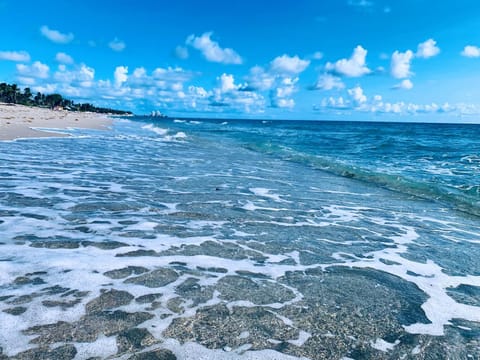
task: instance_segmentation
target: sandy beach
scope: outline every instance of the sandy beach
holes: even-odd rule
[[[0,140],[12,140],[22,138],[57,137],[65,137],[69,135],[51,131],[39,130],[38,128],[58,129],[81,128],[104,130],[108,128],[112,121],[107,116],[93,113],[71,112],[63,110],[52,110],[43,108],[18,105],[0,104]]]

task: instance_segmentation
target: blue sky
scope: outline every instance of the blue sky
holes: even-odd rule
[[[476,122],[480,115],[480,3],[475,0],[442,1],[418,0],[291,0],[196,1],[192,0],[158,1],[136,0],[29,1],[0,0],[0,81],[15,82],[22,86],[46,93],[56,92],[80,102],[88,101],[98,105],[130,110],[142,115],[156,109],[173,116],[302,119],[320,119]]]

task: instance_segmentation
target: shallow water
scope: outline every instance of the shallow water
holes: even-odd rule
[[[460,126],[340,123],[160,120],[138,118],[116,121],[112,131],[72,131],[72,138],[38,139],[0,142],[0,356],[86,359],[91,357],[128,359],[134,353],[166,349],[179,359],[285,359],[480,358],[480,259],[479,208],[480,127]]]

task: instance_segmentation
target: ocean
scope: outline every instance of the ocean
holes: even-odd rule
[[[403,123],[170,119],[134,117],[115,119],[111,131],[69,130],[71,137],[0,142],[0,359],[16,358],[23,359],[282,359],[480,359],[480,126]]]

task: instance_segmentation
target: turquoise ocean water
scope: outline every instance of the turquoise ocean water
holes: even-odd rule
[[[36,352],[44,357],[86,359],[91,357],[127,359],[133,354],[168,348],[177,359],[480,359],[480,126],[464,125],[279,121],[155,119],[146,118],[115,119],[111,131],[71,130],[72,137],[0,142],[0,359],[16,356],[27,358]]]

